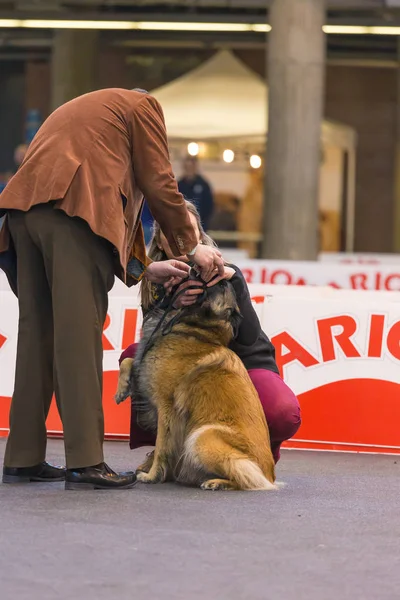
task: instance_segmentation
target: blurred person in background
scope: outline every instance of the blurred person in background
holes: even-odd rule
[[[0,173],[0,193],[4,190],[8,182],[12,176],[12,174],[11,172],[8,172],[4,173]],[[1,223],[1,219],[0,217],[0,221]]]
[[[88,93],[61,106],[45,121],[30,144],[22,164],[0,196],[0,217],[7,216],[0,230],[0,262],[19,301],[19,327],[15,385],[10,414],[10,430],[4,459],[3,483],[66,481],[66,489],[129,488],[137,481],[134,473],[115,473],[105,464],[103,455],[104,421],[102,403],[102,334],[108,306],[108,294],[117,275],[130,287],[144,278],[153,283],[173,285],[187,277],[189,266],[181,261],[152,262],[147,257],[140,218],[144,195],[175,256],[187,255],[197,266],[207,282],[218,272],[223,275],[224,267],[220,252],[199,243],[185,203],[172,172],[162,109],[155,99],[142,90],[126,90],[113,88]],[[54,391],[63,424],[67,469],[52,466],[45,461],[47,435],[45,423]]]
[[[18,169],[22,163],[24,159],[28,149],[28,145],[26,144],[19,144],[15,150],[14,155],[14,161]]]
[[[193,202],[199,212],[203,228],[206,232],[209,227],[210,220],[214,210],[214,196],[210,185],[206,179],[199,173],[199,165],[197,157],[187,155],[182,164],[183,174],[182,178],[178,181],[179,190],[186,199]]]
[[[16,165],[17,170],[22,163],[28,148],[28,144],[21,144],[14,150],[14,161]],[[2,192],[11,178],[13,174],[12,172],[8,172],[4,174],[0,174],[0,193]],[[0,224],[2,223],[2,219],[0,217]]]

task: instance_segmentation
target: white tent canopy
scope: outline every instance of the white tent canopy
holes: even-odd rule
[[[198,141],[206,141],[216,143],[224,143],[230,140],[238,143],[264,145],[267,139],[268,125],[267,121],[268,109],[268,87],[264,81],[230,52],[223,49],[198,67],[168,84],[151,92],[160,102],[164,111],[169,139],[179,142]],[[331,145],[340,148],[347,156],[346,183],[347,192],[346,213],[346,251],[353,252],[354,242],[356,146],[356,132],[350,127],[324,119],[321,125],[321,140],[324,145]]]
[[[254,139],[265,141],[267,133],[268,89],[264,81],[229,51],[223,50],[190,72],[151,92],[160,102],[164,111],[169,138],[179,140],[198,140]],[[346,149],[354,148],[356,140],[355,132],[351,127],[324,120],[321,130],[322,140],[326,143],[331,143]]]

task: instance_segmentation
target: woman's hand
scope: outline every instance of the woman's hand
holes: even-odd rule
[[[193,281],[189,280],[181,284],[175,293],[182,291],[182,294],[178,296],[178,297],[174,303],[174,308],[182,308],[190,306],[195,304],[198,296],[203,293],[204,287],[200,286]],[[181,290],[187,290],[184,292]]]
[[[193,305],[196,302],[197,298],[205,289],[201,286],[197,287],[195,281],[190,280],[185,282],[179,287],[177,291],[186,290],[186,292],[182,293],[177,299],[174,304],[174,308],[181,308]],[[215,270],[215,278],[207,284],[207,287],[211,287],[217,283],[222,280],[229,280],[235,275],[235,271],[232,267],[224,266],[224,275],[221,277],[217,275],[217,270]]]
[[[224,273],[222,277],[218,275],[207,284],[207,287],[211,287],[215,285],[217,283],[222,280],[230,280],[235,274],[235,270],[231,267],[225,266],[224,269]]]
[[[188,280],[181,284],[175,293],[182,291],[174,303],[174,308],[182,308],[194,305],[196,302],[199,295],[203,293],[204,287],[192,280]],[[215,270],[215,276],[213,280],[207,284],[207,287],[211,287],[223,279],[230,280],[235,275],[235,271],[233,268],[225,266],[224,269],[224,273],[223,277],[217,276],[217,270]],[[179,282],[174,280],[174,285]]]

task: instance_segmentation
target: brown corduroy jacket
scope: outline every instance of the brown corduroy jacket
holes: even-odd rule
[[[64,210],[67,215],[84,219],[96,234],[108,240],[113,246],[116,259],[116,275],[129,285],[138,282],[150,261],[147,257],[140,219],[144,196],[154,217],[159,224],[176,256],[185,254],[194,248],[197,242],[182,196],[179,192],[170,164],[165,125],[161,107],[153,97],[145,93],[115,88],[96,91],[79,97],[63,105],[48,117],[30,145],[22,165],[0,195],[0,215],[9,209],[28,210],[34,205],[54,201],[54,207]],[[6,253],[12,251],[6,219],[0,235],[0,267],[4,266]]]

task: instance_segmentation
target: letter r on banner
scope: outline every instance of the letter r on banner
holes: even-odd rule
[[[103,333],[102,337],[103,349],[104,351],[109,350],[114,350],[113,346],[107,337],[104,332],[107,330],[110,325],[111,319],[109,314],[107,314],[103,328]]]
[[[357,323],[353,317],[346,315],[318,320],[317,323],[323,360],[325,363],[337,359],[334,339],[347,358],[359,358],[361,355],[353,343],[350,338],[354,335],[357,329]],[[341,327],[342,332],[334,334],[333,332],[333,327]]]

